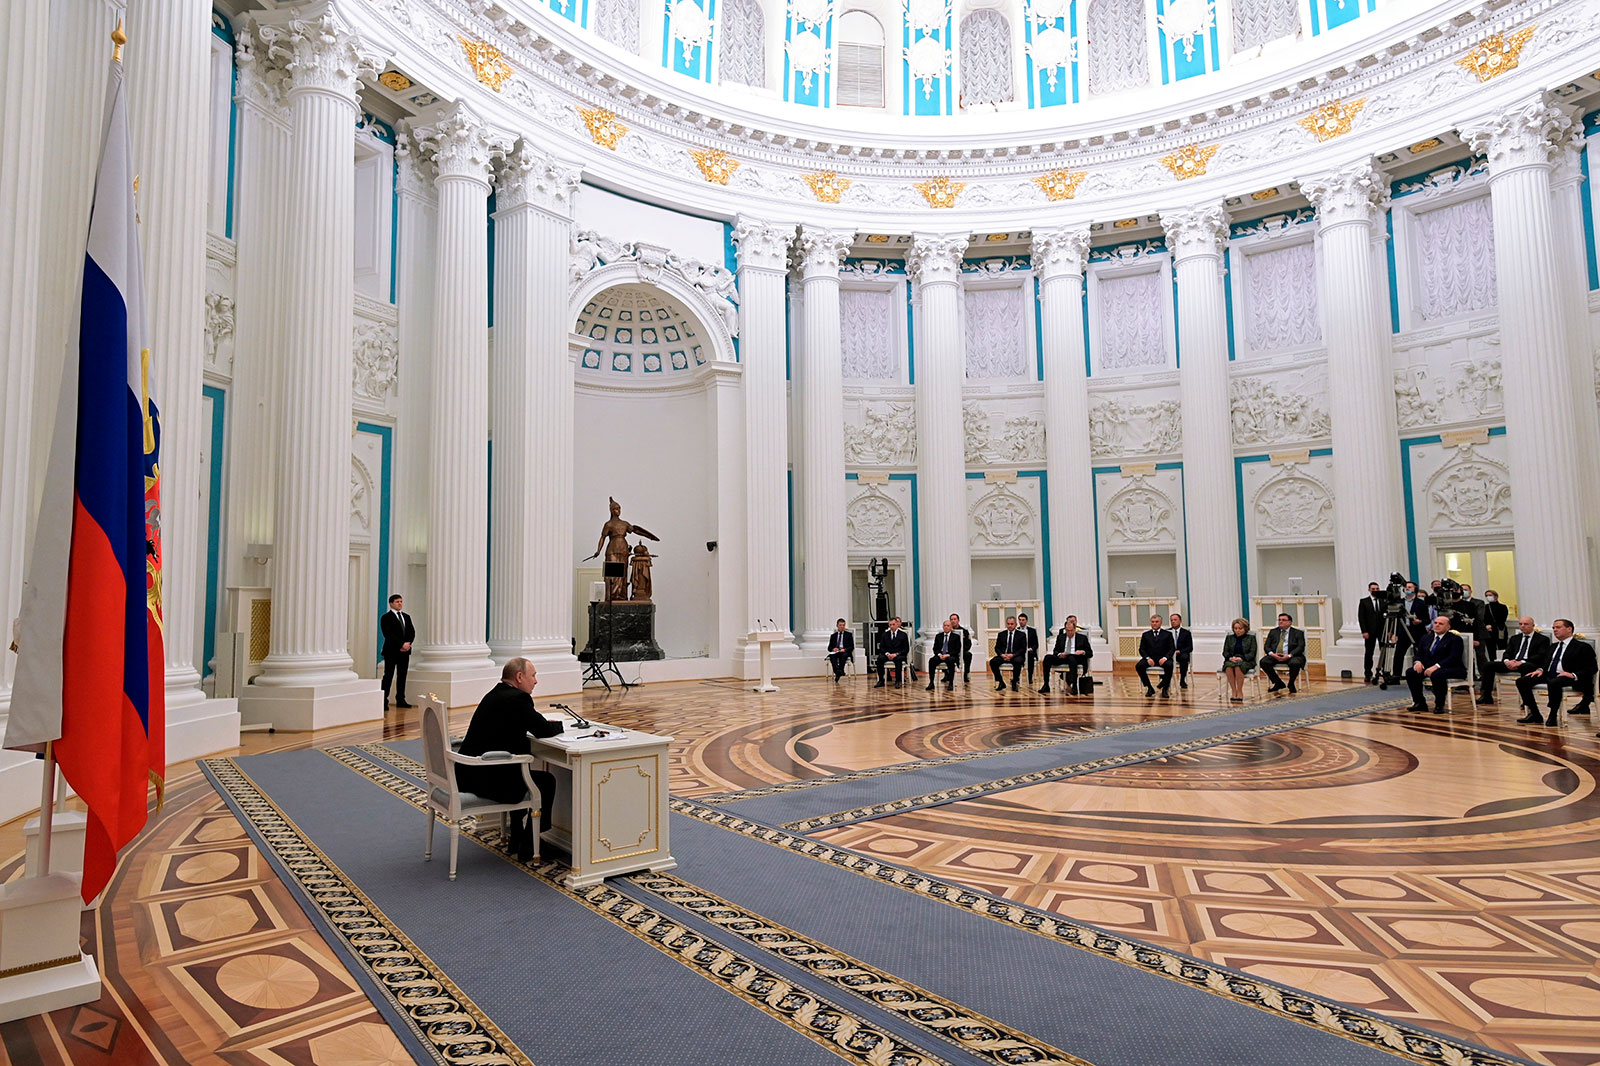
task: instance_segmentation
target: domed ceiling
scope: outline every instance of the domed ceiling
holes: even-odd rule
[[[580,314],[573,331],[585,344],[579,356],[579,372],[616,384],[662,380],[694,370],[708,361],[697,324],[681,305],[656,286],[634,283],[607,288],[587,304]]]

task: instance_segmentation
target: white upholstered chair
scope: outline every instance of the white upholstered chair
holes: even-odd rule
[[[534,855],[538,856],[539,840],[537,823],[540,813],[540,794],[529,773],[533,755],[513,755],[507,752],[489,752],[475,758],[457,754],[447,734],[445,709],[435,696],[420,698],[424,762],[428,791],[427,801],[428,821],[425,861],[431,860],[435,820],[444,818],[450,829],[450,880],[456,880],[460,821],[467,816],[501,815],[503,827],[512,812],[527,811],[532,823]],[[457,765],[494,766],[519,765],[529,791],[522,801],[506,804],[459,790],[454,770]]]

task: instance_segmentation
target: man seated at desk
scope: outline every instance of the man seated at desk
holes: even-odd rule
[[[536,711],[530,695],[536,683],[536,669],[526,658],[512,658],[503,667],[501,681],[479,701],[459,750],[460,755],[477,757],[494,750],[522,756],[531,752],[529,737],[551,737],[564,732],[561,722],[547,720]],[[514,765],[502,766],[456,766],[458,788],[500,803],[516,803],[527,795],[521,767]],[[534,839],[524,811],[513,812],[508,850],[514,852],[520,861],[527,861],[532,857]],[[550,830],[556,778],[549,771],[531,770],[531,776],[541,794],[540,833]]]

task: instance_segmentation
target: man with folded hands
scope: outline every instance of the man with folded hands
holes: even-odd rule
[[[501,681],[479,701],[459,750],[460,755],[478,757],[490,752],[505,752],[512,755],[531,754],[530,735],[541,738],[559,735],[564,729],[561,722],[548,720],[536,711],[530,695],[536,683],[536,668],[525,658],[512,658],[503,667]],[[456,766],[456,778],[459,789],[501,803],[516,803],[528,795],[521,766]],[[531,858],[534,839],[525,812],[513,812],[508,848],[523,862]],[[531,776],[541,795],[540,833],[550,830],[556,778],[547,771],[531,770]]]

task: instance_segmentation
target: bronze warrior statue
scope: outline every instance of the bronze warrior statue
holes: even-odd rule
[[[610,517],[603,525],[595,553],[587,558],[594,559],[604,551],[604,562],[620,564],[623,568],[623,577],[606,577],[608,601],[627,601],[628,595],[627,564],[631,554],[627,536],[634,534],[659,542],[659,538],[644,528],[630,523],[620,518],[620,504],[613,498],[609,498]],[[648,562],[646,568],[646,600],[649,594]]]

